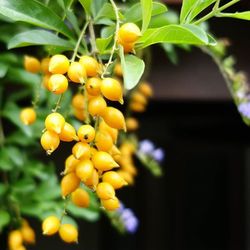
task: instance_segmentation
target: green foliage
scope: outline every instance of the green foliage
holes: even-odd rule
[[[152,0],[141,0],[142,19],[142,28],[141,30],[143,34],[146,30],[149,24],[151,19],[152,7]]]
[[[217,16],[220,17],[227,17],[240,19],[244,20],[248,20],[249,22],[250,18],[250,11],[246,11],[244,12],[228,13],[221,13]]]

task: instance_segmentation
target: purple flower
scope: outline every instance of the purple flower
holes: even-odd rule
[[[250,119],[250,102],[245,102],[247,103],[242,103],[239,105],[238,106],[238,111],[244,116],[249,119]]]
[[[134,215],[131,209],[127,208],[125,209],[124,209],[121,215],[122,220],[126,220],[134,216]]]
[[[134,216],[132,217],[128,218],[130,219],[125,220],[125,224],[124,222],[126,230],[130,233],[135,233],[138,227],[138,219]]]
[[[153,151],[155,146],[154,145],[150,140],[142,140],[139,144],[139,151],[140,151],[145,154],[149,154]]]
[[[156,149],[152,152],[152,156],[156,161],[160,162],[164,159],[165,155],[164,150],[162,148],[158,148]]]

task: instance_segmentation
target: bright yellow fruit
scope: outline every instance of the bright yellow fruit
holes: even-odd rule
[[[108,132],[111,136],[112,137],[113,143],[116,143],[118,135],[118,130],[114,128],[113,128],[106,124],[104,120],[100,120],[102,121],[99,124],[99,131],[104,131]]]
[[[72,99],[72,106],[77,109],[81,109],[83,110],[85,106],[85,100],[84,95],[77,93],[79,94],[75,94]]]
[[[101,90],[100,89],[102,80],[101,79],[96,77],[91,77],[93,78],[89,78],[86,83],[86,89],[88,93],[89,94],[93,96],[96,96],[100,94],[101,92]]]
[[[138,120],[132,117],[130,117],[125,120],[127,129],[129,131],[134,131],[138,129],[139,125]]]
[[[103,182],[106,182],[112,185],[114,189],[118,189],[124,186],[125,185],[127,185],[127,183],[117,172],[113,171],[108,171],[104,173],[102,177]]]
[[[40,71],[41,67],[40,61],[37,58],[29,56],[25,56],[24,59],[24,67],[26,71],[33,73],[38,73]]]
[[[67,243],[77,243],[78,239],[78,233],[77,228],[74,228],[76,227],[70,224],[64,224],[62,225],[61,226],[59,230],[59,235],[62,240]]]
[[[107,106],[106,102],[102,96],[98,96],[93,98],[89,101],[88,108],[88,110],[91,115],[94,116],[102,116],[105,111]]]
[[[138,88],[139,92],[140,92],[145,96],[149,98],[150,96],[151,98],[153,94],[153,90],[150,84],[146,82],[143,82],[139,84]]]
[[[41,71],[45,74],[50,74],[49,70],[49,66],[50,58],[43,58],[41,62]]]
[[[33,229],[29,226],[24,226],[20,229],[21,231],[22,237],[24,242],[30,244],[34,244],[35,242],[35,233]]]
[[[52,74],[48,81],[48,90],[54,93],[55,94],[61,94],[65,92],[68,88],[68,81],[66,77],[64,75],[60,74]]]
[[[115,191],[112,185],[106,182],[102,182],[98,184],[96,189],[96,193],[99,198],[103,200],[112,199],[115,197]]]
[[[93,141],[95,137],[95,130],[93,126],[86,124],[87,125],[83,125],[79,128],[77,133],[79,138],[82,142],[86,142],[88,143]]]
[[[63,55],[59,54],[52,56],[49,63],[49,72],[53,73],[54,74],[64,74],[68,71],[69,65],[69,61],[67,57]]]
[[[70,124],[66,122],[65,123],[59,135],[59,137],[61,141],[70,142],[74,140],[78,141],[79,140],[76,134],[76,131],[74,127]]]
[[[88,192],[86,190],[79,188],[75,190],[71,195],[71,199],[74,204],[79,207],[89,207],[90,202],[90,198]]]
[[[71,172],[63,177],[61,181],[61,191],[62,197],[66,197],[66,196],[74,191],[78,188],[80,184],[80,180],[74,172]]]
[[[108,100],[115,101],[119,101],[122,105],[123,103],[123,90],[121,85],[119,81],[113,78],[104,78],[101,83],[101,92],[105,98],[106,97]]]
[[[107,210],[109,211],[113,211],[119,208],[120,207],[120,203],[118,199],[116,198],[118,197],[113,197],[112,199],[102,200],[101,201],[102,206]]]
[[[92,176],[94,169],[93,162],[88,159],[84,159],[86,160],[81,160],[76,166],[76,171],[75,169],[76,174],[81,180],[81,181],[85,182],[86,180]]]
[[[79,162],[80,161],[76,159],[72,153],[70,156],[69,155],[65,161],[65,168],[63,173],[64,175],[69,173],[75,171],[76,166]]]
[[[95,144],[98,150],[100,151],[104,151],[108,152],[112,147],[113,145],[113,141],[111,136],[107,131],[103,131],[99,130],[96,134],[95,140]]]
[[[44,235],[49,235],[49,236],[54,234],[58,232],[60,225],[60,220],[55,216],[51,216],[47,217],[44,221],[43,219],[42,227],[42,230]]]
[[[8,236],[8,245],[11,250],[14,249],[18,248],[18,247],[22,246],[23,240],[22,235],[20,231],[21,230],[14,230],[10,232]]]
[[[88,144],[84,142],[77,142],[73,147],[72,149],[72,153],[75,157],[77,159],[81,159],[79,160],[85,159],[89,159],[91,155],[91,152],[89,144]]]
[[[119,166],[114,160],[110,154],[106,152],[102,151],[98,151],[93,155],[92,160],[93,163],[95,168],[101,171],[107,171]]]
[[[60,134],[62,131],[65,124],[65,120],[63,116],[59,113],[55,112],[48,115],[45,120],[45,126],[47,130],[52,131],[58,134]]]
[[[85,69],[88,77],[92,77],[97,75],[100,69],[99,66],[99,64],[95,58],[85,55],[80,58],[79,62]]]
[[[68,76],[71,81],[75,83],[84,83],[86,78],[86,73],[85,69],[82,64],[81,64],[78,62],[72,62],[69,67],[68,72]]]
[[[125,43],[131,43],[136,42],[141,35],[141,32],[139,28],[136,24],[132,23],[125,23],[119,28],[118,35],[119,39],[123,41]]]
[[[30,125],[35,122],[36,118],[36,113],[34,109],[35,108],[28,107],[30,108],[25,108],[21,110],[20,116],[20,120],[26,125]]]
[[[40,142],[43,148],[46,152],[49,155],[57,149],[60,143],[60,140],[58,134],[55,133],[55,132],[47,130],[47,131],[44,132],[41,137]]]

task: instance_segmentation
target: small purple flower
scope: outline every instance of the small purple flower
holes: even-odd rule
[[[138,227],[138,219],[134,216],[132,217],[128,218],[130,219],[125,220],[125,226],[126,230],[130,233],[135,233]]]
[[[238,111],[244,116],[249,119],[250,119],[250,102],[245,102],[247,103],[242,103],[239,105],[238,106]]]
[[[158,148],[156,149],[152,152],[152,156],[156,161],[160,162],[164,159],[165,155],[164,150],[162,148]]]
[[[140,151],[145,154],[149,154],[153,151],[155,146],[154,145],[150,140],[142,140],[139,144],[139,151]]]
[[[131,209],[127,208],[125,209],[124,209],[121,215],[122,220],[126,220],[134,216],[134,215]]]

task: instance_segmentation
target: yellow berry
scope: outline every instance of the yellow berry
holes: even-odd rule
[[[141,103],[137,102],[131,102],[129,106],[130,110],[134,112],[138,112],[141,113],[139,112],[144,112],[145,110],[145,105]]]
[[[49,81],[49,80],[51,76],[51,74],[47,74],[43,76],[42,81],[43,87],[48,90],[49,90],[49,83],[48,85]]]
[[[117,145],[113,145],[111,149],[110,148],[109,152],[112,156],[114,158],[116,156],[121,156],[121,151],[115,146]]]
[[[76,166],[79,162],[80,161],[76,159],[72,153],[70,156],[69,155],[65,161],[65,168],[63,174],[67,174],[71,172],[75,171]]]
[[[36,118],[36,113],[34,109],[34,108],[29,107],[31,108],[26,108],[22,109],[20,115],[20,119],[25,125],[29,125],[35,122]]]
[[[35,233],[33,229],[29,226],[24,226],[20,229],[21,231],[22,237],[24,242],[28,244],[34,244],[35,242]]]
[[[49,235],[49,236],[54,234],[58,232],[60,225],[60,220],[55,216],[51,216],[47,217],[47,218],[43,220],[42,226],[42,230],[44,235]]]
[[[138,88],[139,92],[141,92],[144,96],[150,98],[148,97],[152,97],[153,93],[152,87],[147,82],[143,82],[139,84]]]
[[[105,112],[103,114],[103,118],[106,123],[111,127],[117,129],[122,129],[126,131],[126,126],[124,117],[121,111],[115,108],[111,107],[107,107],[105,110]]]
[[[48,90],[54,93],[55,94],[61,94],[65,92],[67,90],[68,86],[68,81],[66,77],[64,75],[60,74],[52,74],[48,81]]]
[[[41,62],[41,71],[45,74],[49,74],[50,73],[49,70],[49,66],[50,58],[43,58]]]
[[[25,56],[24,59],[24,67],[26,71],[33,73],[37,73],[39,72],[41,67],[40,62],[37,58],[29,56]]]
[[[85,181],[85,185],[87,185],[89,187],[96,189],[97,184],[98,186],[99,181],[99,177],[98,173],[96,169],[94,169],[91,177],[90,177]]]
[[[79,140],[76,134],[76,131],[74,127],[70,124],[66,122],[65,123],[59,135],[59,137],[61,141],[70,142],[74,140],[78,141]]]
[[[126,53],[133,52],[134,48],[134,43],[126,43],[120,39],[118,37],[118,44],[119,44],[123,47],[124,53]]]
[[[64,224],[60,226],[59,233],[60,237],[64,242],[69,243],[75,243],[73,242],[77,243],[78,239],[78,232],[75,226],[74,226],[70,224]]]
[[[97,75],[99,71],[99,64],[95,58],[88,56],[85,55],[80,58],[79,62],[85,69],[88,77],[92,77]]]
[[[20,246],[19,246],[13,250],[26,250],[26,248],[22,245]]]
[[[82,125],[78,130],[77,134],[78,134],[79,139],[83,142],[87,142],[88,143],[93,141],[95,137],[95,130],[93,126],[89,125]]]
[[[18,248],[18,247],[22,246],[23,240],[22,235],[20,231],[21,230],[14,230],[10,232],[8,236],[8,245],[11,250],[14,249]]]
[[[127,185],[127,183],[117,172],[113,171],[108,171],[104,173],[102,177],[103,182],[106,182],[112,185],[114,189],[118,189],[124,186],[125,185]]]
[[[119,166],[114,160],[110,154],[106,152],[102,151],[98,151],[93,155],[92,160],[93,163],[95,168],[101,171],[107,171]]]
[[[147,103],[147,99],[143,94],[138,91],[135,91],[131,96],[131,101],[134,102],[139,103],[143,105],[146,105]]]
[[[106,97],[108,100],[115,101],[119,101],[122,105],[123,103],[123,92],[122,87],[119,81],[115,79],[111,78],[104,78],[101,83],[101,92],[105,98]]]
[[[84,109],[85,105],[85,100],[84,95],[80,94],[75,94],[72,99],[72,106],[76,109]]]
[[[101,79],[96,77],[91,77],[93,78],[89,78],[86,83],[86,89],[88,93],[89,94],[93,96],[96,96],[100,94],[101,92],[101,90],[100,89],[102,80]]]
[[[74,204],[79,207],[89,207],[90,199],[88,192],[86,190],[79,188],[75,190],[71,195],[71,199]]]
[[[58,147],[60,143],[60,141],[59,137],[55,132],[47,130],[42,135],[40,141],[43,148],[47,153],[48,154],[50,154],[55,151]]]
[[[116,143],[118,135],[118,130],[114,128],[113,128],[106,124],[104,120],[102,120],[99,125],[99,129],[100,131],[104,131],[108,132],[111,136],[114,144],[115,143]]]
[[[134,184],[134,180],[133,175],[132,175],[129,173],[123,170],[118,170],[117,172],[129,185],[133,185]]]
[[[82,160],[77,164],[76,169],[75,171],[77,176],[81,179],[81,181],[85,182],[86,180],[92,176],[94,168],[92,161],[88,160],[90,159],[84,159],[86,160]]]
[[[132,117],[130,117],[125,120],[127,129],[129,131],[133,131],[138,129],[139,125],[138,120]]]
[[[120,206],[119,199],[118,201],[117,197],[113,197],[112,199],[101,200],[101,204],[105,209],[109,211],[113,211],[119,208]]]
[[[45,126],[47,130],[52,131],[58,134],[60,134],[63,129],[63,128],[65,124],[65,120],[63,116],[59,113],[55,112],[48,115],[45,120]]]
[[[115,76],[116,75],[120,77],[124,76],[123,75],[123,73],[121,63],[116,63],[114,69]]]
[[[99,198],[103,200],[112,199],[115,197],[115,191],[112,185],[106,182],[102,182],[98,184],[96,189],[96,193]]]
[[[74,109],[73,112],[74,110],[74,115],[78,120],[83,121],[85,120],[86,116],[85,115],[85,111],[82,109]]]
[[[89,102],[88,106],[88,110],[91,115],[94,116],[102,116],[105,111],[107,106],[106,101],[102,98],[104,97],[99,96],[92,98]]]
[[[91,155],[89,154],[91,153],[89,144],[88,144],[84,142],[78,142],[73,146],[72,150],[72,154],[74,155],[76,159],[81,159],[79,160],[85,159],[89,159]]]
[[[82,64],[81,64],[78,62],[72,62],[69,67],[68,72],[68,76],[71,81],[77,83],[84,83],[86,77],[86,73],[85,69]]]
[[[63,55],[59,54],[52,56],[49,63],[49,72],[53,73],[54,74],[64,74],[68,71],[69,65],[69,61],[67,57]]]
[[[66,197],[66,196],[74,191],[78,188],[80,184],[80,180],[74,172],[71,172],[63,177],[61,181],[61,191],[62,197]]]
[[[98,131],[96,134],[95,140],[95,144],[98,150],[102,151],[106,151],[107,152],[111,149],[113,145],[113,141],[111,135],[106,131]]]
[[[136,24],[132,23],[125,23],[119,28],[118,35],[119,39],[123,41],[125,43],[131,43],[136,42],[141,35],[141,32],[139,28]]]
[[[132,175],[136,175],[137,174],[137,170],[135,166],[134,165],[130,163],[131,164],[126,164],[122,165],[122,170],[123,170],[131,174]]]

